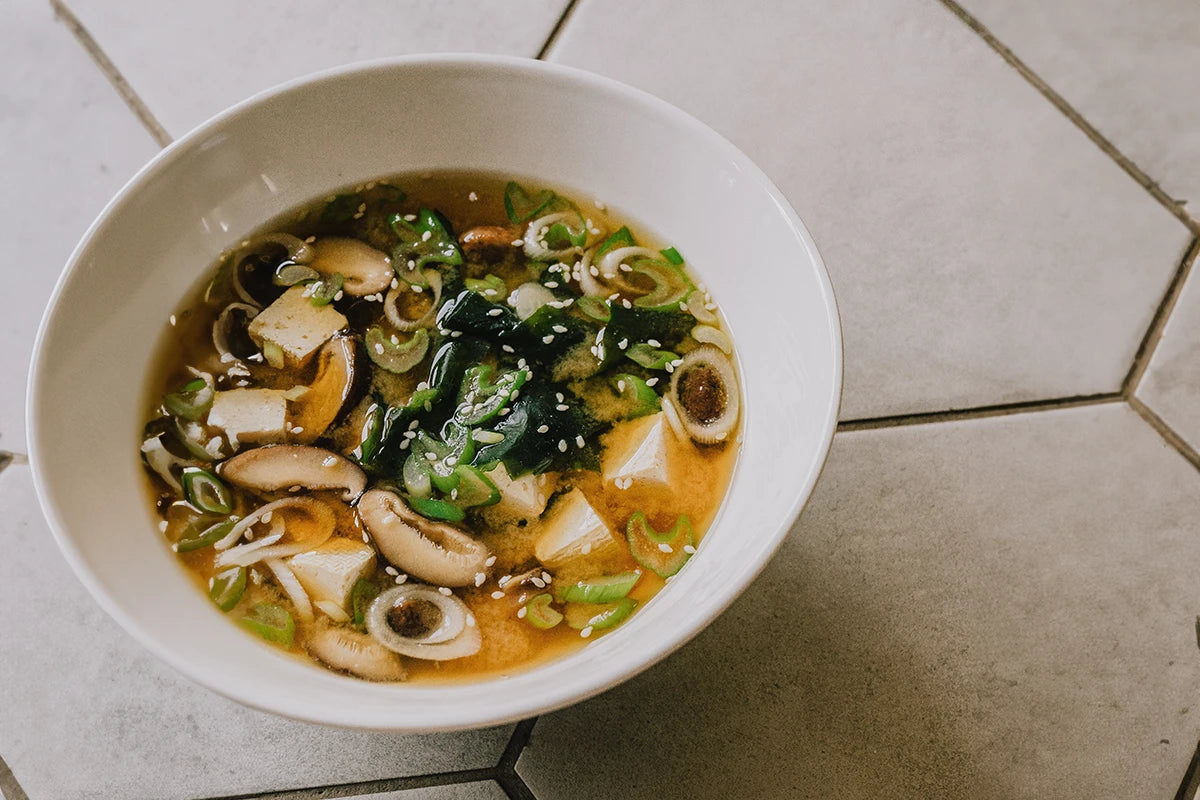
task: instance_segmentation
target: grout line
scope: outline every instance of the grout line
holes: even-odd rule
[[[62,0],[49,0],[57,18],[62,21],[92,58],[130,109],[141,122],[161,148],[172,143],[172,137],[155,117],[95,40],[78,19],[66,6]]]
[[[1188,443],[1159,417],[1156,413],[1135,396],[1127,397],[1128,404],[1163,438],[1166,443],[1178,451],[1194,467],[1200,470],[1200,454]]]
[[[1167,291],[1153,317],[1152,321],[1141,342],[1133,362],[1122,386],[1122,393],[1128,396],[1133,395],[1138,387],[1161,340],[1166,326],[1181,294],[1189,274],[1200,250],[1200,239],[1194,239],[1187,250],[1168,287]]]
[[[1200,223],[1193,219],[1184,208],[1182,203],[1166,194],[1156,181],[1152,179],[1089,122],[1056,91],[1040,77],[976,18],[955,0],[939,0],[943,5],[978,35],[1011,66],[1132,178],[1150,193],[1156,200],[1194,233],[1200,233]]]
[[[24,791],[17,781],[11,770],[0,756],[0,796],[7,800],[29,800],[28,796]]]
[[[535,796],[516,771],[516,765],[522,752],[529,742],[538,717],[522,720],[517,724],[496,768],[497,774],[496,779],[510,800],[536,800]]]
[[[496,780],[494,767],[437,773],[418,776],[384,779],[260,793],[250,793],[207,798],[206,800],[320,800],[420,788],[473,783]]]
[[[1122,402],[1125,398],[1120,392],[1111,392],[1098,394],[1011,403],[942,411],[928,412],[841,421],[836,428],[838,432],[847,432],[987,418]]]
[[[577,4],[579,0],[568,0],[564,9],[535,58],[538,60],[544,60],[558,37]]]
[[[1198,745],[1186,770],[1178,791],[1173,800],[1194,800],[1200,787],[1200,745]]]

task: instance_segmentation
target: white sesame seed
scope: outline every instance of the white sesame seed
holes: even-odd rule
[[[478,196],[475,191],[471,191],[468,195],[469,202],[475,202],[478,200]]]
[[[501,591],[495,591],[490,594],[492,599],[497,599],[495,600],[502,599],[505,595],[505,593]]]
[[[409,259],[407,263],[407,267],[411,270],[415,269],[416,268],[416,264],[415,260],[414,260]]]
[[[408,578],[407,574],[400,574],[394,578],[394,583],[398,585],[404,584]]]
[[[568,448],[567,442],[564,440],[560,440],[558,444],[558,449],[562,452],[566,452]]]
[[[498,316],[503,313],[503,308],[492,308],[487,313],[488,316]]]
[[[569,406],[560,402],[556,407],[556,411],[563,412],[569,410]]]
[[[592,550],[592,545],[589,541],[581,547],[581,555],[588,555]]]
[[[397,289],[399,286],[399,282],[398,278],[394,278],[391,280],[390,287],[392,289]]]
[[[510,244],[515,247],[521,247],[524,243],[523,239],[514,239]]]
[[[618,342],[618,348],[621,350],[625,350],[628,346],[628,338],[624,338]]]
[[[683,551],[688,554],[693,554],[696,552],[696,548],[692,545],[688,544],[683,546]]]
[[[562,334],[567,332],[567,328],[562,325],[552,325],[552,330],[556,333]]]
[[[432,452],[426,452],[425,455],[426,459],[430,461],[435,461],[437,458],[436,454]]]
[[[374,346],[375,353],[382,355],[384,352],[384,347],[382,343],[377,342]]]
[[[401,441],[399,446],[401,450],[406,450],[410,444],[410,440],[406,439]]]
[[[548,334],[542,338],[543,343],[548,344],[552,343],[554,340],[554,334]]]
[[[428,242],[432,236],[432,232],[426,229],[423,233],[421,238],[423,242]]]
[[[475,574],[474,585],[477,587],[481,586],[486,580],[486,573],[480,572]]]
[[[362,535],[362,538],[365,544],[370,542],[368,535],[364,532]]]
[[[384,572],[393,577],[399,574],[399,572],[395,567],[388,565],[390,566],[385,567]]]
[[[647,344],[655,348],[661,347],[661,343],[656,339],[651,338],[647,340]]]
[[[338,301],[342,300],[344,296],[344,292],[342,290],[338,290],[338,291],[334,296],[334,301]]]
[[[173,326],[175,326],[177,321],[176,315],[172,314],[169,317],[169,324]]]
[[[520,368],[524,368],[526,365],[526,359],[524,358],[520,358],[517,363],[517,367]]]
[[[651,387],[655,386],[658,382],[658,377],[651,377],[645,381],[647,386]]]
[[[670,545],[664,542],[658,544],[658,548],[661,552],[666,553],[672,553],[673,549]]]
[[[587,626],[580,631],[581,638],[586,638],[590,637],[593,631],[593,626]]]
[[[476,622],[476,617],[472,614],[468,614],[466,618],[466,623],[468,627],[475,627],[477,623]]]
[[[542,434],[547,433],[549,429],[548,425],[542,424],[537,428],[537,432]]]
[[[443,594],[444,596],[448,596],[452,595],[452,590],[447,587],[439,587],[438,589],[439,593]]]
[[[494,555],[490,555],[485,561],[485,566],[490,567],[494,565],[497,557]]]
[[[673,373],[675,366],[674,362],[669,362],[664,365],[664,369],[665,369],[667,373]]]
[[[456,330],[451,332],[450,336],[452,337],[450,338],[457,338],[461,337],[462,333],[462,331],[461,331]]]
[[[543,285],[550,289],[558,288],[560,284],[556,281],[548,281]]]
[[[510,354],[514,352],[514,348],[509,345],[504,344],[500,347],[503,351]]]
[[[548,572],[544,571],[540,574],[543,580],[546,584],[550,584],[552,581],[552,576]]]
[[[292,433],[298,434],[303,433],[304,429],[302,426],[295,426],[291,428]]]
[[[164,532],[168,529],[168,524],[166,520],[162,520],[159,524],[159,531]]]
[[[585,445],[585,441],[582,435],[577,435],[575,439],[576,446],[579,448],[583,448]]]

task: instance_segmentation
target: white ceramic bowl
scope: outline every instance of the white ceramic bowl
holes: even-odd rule
[[[592,696],[652,665],[693,637],[745,589],[776,550],[813,488],[834,432],[841,385],[841,333],[830,281],[808,232],[778,190],[747,157],[696,119],[645,93],[584,72],[527,60],[477,56],[439,56],[394,59],[334,70],[266,92],[221,114],[166,149],[129,182],[88,231],[65,268],[39,331],[28,396],[29,450],[41,504],[66,558],[102,606],[144,646],[196,682],[249,705],[299,719],[360,728],[424,731],[477,727],[522,718]],[[678,247],[712,290],[733,331],[745,393],[743,447],[723,510],[696,555],[670,585],[617,630],[568,657],[504,680],[435,687],[369,684],[301,663],[259,643],[224,617],[190,581],[162,541],[141,485],[140,442],[146,374],[169,313],[221,251],[278,213],[343,186],[385,174],[439,168],[480,170],[530,176],[598,198]]]

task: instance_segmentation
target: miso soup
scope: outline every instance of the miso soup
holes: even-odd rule
[[[372,681],[462,680],[512,674],[613,632],[681,570],[695,553],[725,494],[739,443],[740,393],[731,343],[713,299],[679,253],[585,198],[489,175],[438,173],[376,180],[314,202],[274,221],[227,252],[196,292],[175,309],[151,384],[142,452],[164,540],[218,609],[253,635],[333,671]]]

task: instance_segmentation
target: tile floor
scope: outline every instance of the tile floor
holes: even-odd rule
[[[1200,8],[1182,0],[1123,3],[869,0],[700,4],[663,0],[358,3],[336,17],[321,3],[11,1],[0,8],[0,162],[8,189],[0,198],[10,300],[0,318],[0,466],[0,532],[11,554],[0,562],[0,791],[6,799],[226,797],[513,798],[1189,798],[1197,791],[1189,766],[1200,735],[1200,660],[1194,624],[1199,608],[1200,415],[1191,394],[1200,383],[1200,277],[1189,276],[1200,134],[1189,82],[1200,60]],[[282,80],[358,58],[442,50],[502,52],[581,66],[653,91],[703,119],[747,151],[774,177],[813,230],[837,287],[847,338],[844,421],[823,479],[782,551],[744,597],[693,643],[641,677],[581,705],[517,726],[460,734],[400,736],[335,732],[251,712],[189,684],[142,651],[88,599],[49,540],[24,461],[23,395],[34,326],[64,259],[94,214],[157,147],[226,105]],[[63,600],[72,614],[46,617]]]

